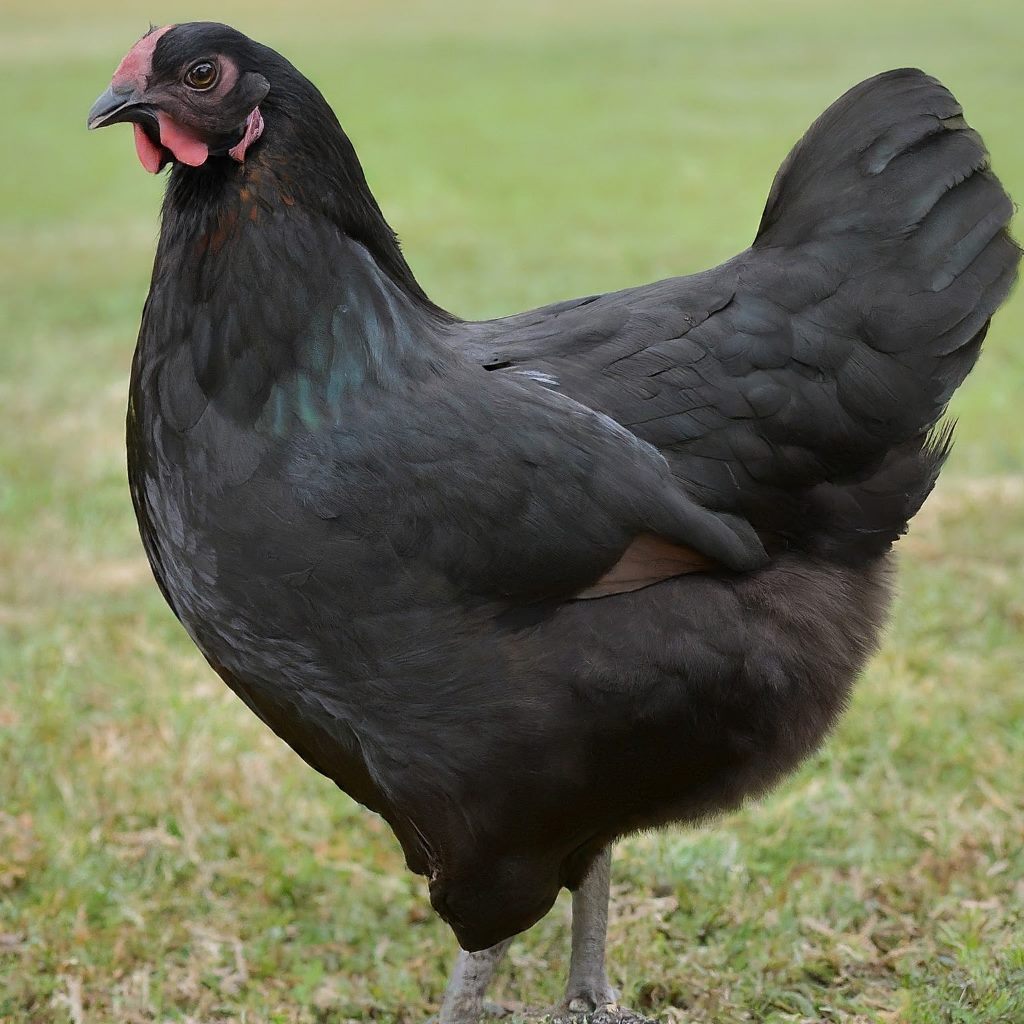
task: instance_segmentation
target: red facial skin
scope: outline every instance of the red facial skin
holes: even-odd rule
[[[139,40],[125,56],[117,67],[111,82],[112,87],[116,90],[129,89],[144,90],[151,74],[153,53],[160,38],[174,26],[169,25],[153,30]]]
[[[136,153],[143,167],[152,173],[158,173],[168,161],[167,151],[179,162],[194,167],[201,166],[209,157],[209,147],[197,132],[175,120],[160,109],[156,114],[159,127],[160,146],[154,143],[140,124],[133,124]],[[152,73],[153,53],[160,38],[174,26],[169,25],[152,31],[137,42],[121,61],[114,74],[111,84],[117,90],[133,90],[140,93],[145,91]],[[248,148],[263,132],[263,120],[257,107],[248,115],[244,137],[228,152],[230,156],[241,164]],[[231,90],[238,78],[238,68],[229,60],[220,57],[222,72],[217,88],[226,91]]]

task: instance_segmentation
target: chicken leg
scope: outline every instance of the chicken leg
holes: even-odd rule
[[[572,895],[572,940],[569,976],[561,1008],[573,1014],[591,1013],[616,1001],[617,994],[608,983],[605,966],[605,956],[610,887],[611,848],[606,848],[594,861],[579,887]]]
[[[611,849],[607,848],[597,857],[572,896],[572,940],[569,976],[564,997],[557,1010],[573,1015],[590,1014],[607,1007],[615,1008],[617,994],[608,982],[605,966],[606,939],[610,890]],[[488,1012],[484,1000],[487,988],[512,941],[507,939],[489,948],[478,952],[460,951],[435,1024],[477,1024]]]
[[[491,979],[509,947],[512,939],[507,939],[477,953],[461,950],[444,995],[442,1005],[435,1024],[478,1024],[485,1014],[484,996]]]

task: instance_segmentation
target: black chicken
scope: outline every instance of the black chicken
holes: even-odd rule
[[[248,706],[311,765],[391,824],[412,870],[428,877],[432,903],[465,948],[441,1019],[464,1022],[479,1015],[483,989],[509,938],[543,917],[563,886],[574,891],[573,957],[565,1006],[583,1011],[612,1000],[603,965],[610,843],[632,830],[704,819],[772,786],[823,740],[876,642],[887,606],[890,548],[929,493],[949,446],[949,432],[932,430],[976,359],[990,318],[1012,287],[1020,253],[1006,231],[1013,207],[951,93],[919,70],[894,70],[856,86],[821,115],[778,172],[752,247],[708,272],[484,322],[465,322],[434,304],[418,285],[368,188],[353,148],[320,92],[280,55],[222,24],[192,23],[152,30],[128,54],[89,115],[89,127],[132,121],[140,160],[152,172],[171,162],[158,250],[133,366],[126,432],[131,490],[145,548],[164,597],[211,664]]]

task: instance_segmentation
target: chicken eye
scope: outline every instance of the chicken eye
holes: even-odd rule
[[[205,59],[193,65],[186,74],[184,80],[189,87],[198,90],[208,90],[215,84],[218,78],[218,69],[216,64]]]

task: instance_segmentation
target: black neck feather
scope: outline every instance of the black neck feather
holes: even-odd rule
[[[322,94],[286,60],[271,49],[252,42],[243,62],[270,79],[271,91],[259,106],[265,125],[263,135],[248,153],[243,166],[226,156],[211,157],[202,167],[192,168],[176,163],[171,173],[163,207],[164,242],[171,244],[202,234],[226,206],[234,205],[242,188],[277,191],[272,201],[280,201],[281,194],[337,224],[349,237],[365,246],[379,266],[416,304],[439,318],[452,319],[451,315],[432,302],[417,281],[402,252],[396,234],[385,219],[367,183],[355,149]]]

